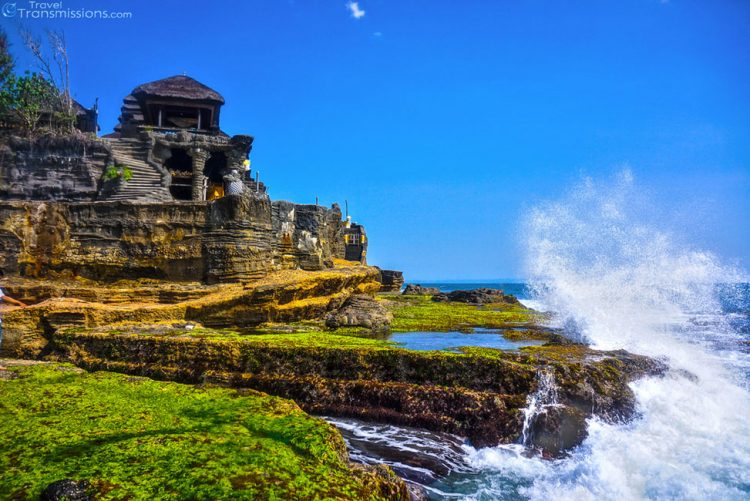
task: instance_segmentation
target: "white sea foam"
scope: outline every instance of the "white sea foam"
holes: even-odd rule
[[[732,283],[747,279],[739,272],[721,265],[713,255],[676,244],[671,235],[648,223],[650,217],[639,212],[642,206],[632,176],[626,171],[613,183],[603,187],[588,180],[561,202],[534,209],[528,221],[529,274],[536,279],[537,299],[554,311],[557,324],[599,349],[623,349],[664,359],[672,370],[664,377],[650,378],[632,383],[641,417],[628,425],[610,425],[591,419],[588,440],[568,459],[551,462],[508,456],[508,448],[473,452],[472,461],[507,475],[526,477],[531,483],[522,493],[536,499],[750,499],[750,396],[746,388],[748,355],[735,347],[738,336],[728,327],[715,294],[715,283]]]
[[[532,299],[520,299],[519,301],[522,305],[540,312],[544,312],[549,311],[549,307],[540,300]]]

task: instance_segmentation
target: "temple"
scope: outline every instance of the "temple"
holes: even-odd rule
[[[172,280],[239,281],[257,278],[278,269],[320,270],[331,266],[334,258],[365,263],[368,245],[363,226],[342,219],[340,208],[269,200],[266,186],[249,170],[253,136],[227,134],[221,130],[220,113],[225,100],[218,92],[188,76],[178,75],[139,85],[124,97],[117,126],[112,133],[96,138],[98,104],[89,110],[76,103],[76,131],[72,134],[44,134],[35,138],[23,137],[7,130],[0,131],[0,260],[0,273],[40,277],[61,273],[116,280],[123,278],[166,278]]]
[[[194,201],[215,200],[230,191],[237,193],[245,189],[257,192],[265,192],[265,186],[251,179],[248,160],[253,140],[252,136],[240,135],[230,137],[220,130],[220,110],[225,101],[218,92],[188,76],[178,75],[136,86],[123,100],[120,117],[114,133],[104,136],[111,146],[115,165],[127,166],[133,174],[133,181],[116,185],[104,196],[109,199],[139,201],[189,200]]]

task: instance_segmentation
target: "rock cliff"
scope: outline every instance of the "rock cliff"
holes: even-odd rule
[[[337,209],[269,201],[267,197],[228,196],[212,202],[166,202],[162,203],[10,201],[0,202],[0,272],[6,276],[18,275],[39,278],[62,276],[78,276],[102,281],[149,278],[177,281],[205,281],[210,283],[256,279],[278,269],[320,270],[326,268],[333,258],[343,255],[341,212]]]

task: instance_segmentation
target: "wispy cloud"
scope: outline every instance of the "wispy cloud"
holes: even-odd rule
[[[359,19],[365,16],[365,10],[361,9],[358,2],[349,1],[346,5],[351,14],[354,19]]]

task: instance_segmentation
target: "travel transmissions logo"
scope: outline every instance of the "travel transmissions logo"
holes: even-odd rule
[[[134,14],[130,11],[113,11],[102,9],[78,8],[67,8],[62,1],[54,2],[45,2],[30,0],[24,3],[12,2],[6,2],[0,9],[3,17],[8,18],[15,18],[23,20],[32,20],[39,19],[52,20],[56,19],[63,20],[112,20],[131,19]]]

